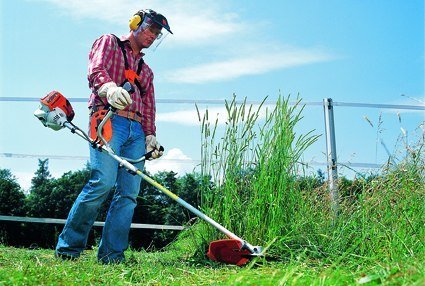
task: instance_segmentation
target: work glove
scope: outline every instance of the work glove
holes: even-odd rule
[[[106,96],[108,103],[112,106],[116,108],[121,110],[132,103],[132,100],[130,95],[126,90],[121,87],[117,87],[115,83],[113,82],[109,82],[102,85],[98,92],[99,96],[104,97]]]
[[[147,135],[146,138],[145,143],[146,141],[146,152],[148,153],[153,150],[152,155],[149,159],[150,160],[156,159],[162,156],[164,152],[159,150],[161,146],[157,140],[156,139],[155,135]]]

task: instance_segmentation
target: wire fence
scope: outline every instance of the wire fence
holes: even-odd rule
[[[360,108],[358,107],[367,108],[392,109],[395,110],[408,110],[425,111],[425,105],[418,104],[414,105],[390,104],[377,104],[353,102],[333,102],[333,106],[349,107]],[[88,156],[70,156],[46,154],[34,154],[8,153],[4,152],[0,153],[0,157],[9,158],[41,158],[59,160],[88,160]],[[156,102],[162,104],[201,104],[224,105],[226,100],[204,99],[156,99]],[[372,163],[368,162],[353,162],[347,161],[345,162],[339,162],[338,165],[353,168],[360,168],[377,169],[381,168],[383,164]],[[40,99],[35,97],[0,97],[0,102],[39,102]],[[182,164],[188,164],[197,165],[201,163],[200,160],[194,159],[167,159],[163,158],[162,161],[176,162]],[[312,160],[301,163],[311,166],[327,166],[329,162]],[[261,103],[271,105],[276,104],[276,101],[245,101],[246,104],[260,105]],[[323,106],[324,103],[320,101],[303,101],[301,105],[310,106]],[[87,98],[68,98],[70,102],[79,103],[87,103]],[[299,102],[293,101],[289,105],[295,105]],[[237,105],[243,102],[241,101],[236,101]]]
[[[370,103],[342,102],[337,102],[333,101],[333,106],[358,107],[372,108],[391,109],[414,110],[419,110],[425,111],[425,105],[423,104],[410,105],[398,104],[384,104],[380,103],[374,104]],[[171,104],[210,104],[223,105],[226,100],[210,99],[156,99],[156,103]],[[0,97],[0,102],[39,102],[41,99],[34,97]],[[312,106],[322,106],[324,102],[320,101],[309,101],[307,102],[303,101],[301,105]],[[87,102],[87,98],[68,98],[70,102]],[[244,103],[249,104],[261,104],[263,101],[250,101],[248,100]],[[264,104],[276,104],[276,101],[265,101]],[[292,105],[297,104],[296,100],[288,103]],[[241,101],[236,101],[237,105],[243,102]]]

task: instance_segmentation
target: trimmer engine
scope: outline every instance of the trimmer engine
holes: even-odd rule
[[[43,125],[57,131],[63,128],[65,122],[71,122],[75,114],[73,109],[70,103],[61,93],[56,91],[52,91],[47,95],[44,98],[40,99],[40,105],[38,109],[33,114],[41,121]]]

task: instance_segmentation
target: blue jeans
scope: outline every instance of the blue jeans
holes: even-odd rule
[[[98,251],[98,260],[105,263],[114,262],[121,262],[124,258],[124,252],[128,247],[128,236],[141,181],[140,176],[130,174],[125,168],[119,168],[118,162],[106,153],[90,147],[91,175],[89,182],[85,185],[72,207],[63,230],[59,237],[56,249],[57,255],[73,258],[79,257],[80,253],[85,249],[90,230],[97,216],[102,203],[104,202],[112,188],[116,186],[103,229],[102,236]],[[139,158],[145,154],[145,137],[141,124],[123,117],[115,115],[111,118],[112,128],[112,139],[108,142],[117,155],[129,158]],[[144,162],[134,164],[138,169],[143,170]]]

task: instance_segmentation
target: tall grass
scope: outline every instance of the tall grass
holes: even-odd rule
[[[334,218],[326,185],[313,188],[301,183],[302,167],[299,163],[302,153],[318,139],[313,130],[304,134],[296,134],[296,126],[302,119],[303,106],[299,98],[291,105],[289,99],[280,97],[272,110],[262,104],[256,108],[243,102],[238,105],[235,99],[226,103],[227,117],[223,132],[217,121],[210,123],[208,109],[202,118],[199,114],[202,137],[202,174],[210,176],[215,185],[204,189],[202,196],[202,210],[235,233],[253,244],[266,245],[273,241],[268,254],[283,259],[302,257],[318,259],[324,263],[336,263],[353,259],[360,263],[376,260],[388,261],[424,255],[425,165],[422,139],[415,150],[410,149],[411,156],[390,169],[382,170],[381,175],[371,178],[355,180],[358,193],[351,194],[342,189],[339,216]],[[202,247],[206,247],[206,242],[224,237],[211,227],[199,227],[205,243]]]
[[[202,206],[206,212],[237,234],[254,244],[266,244],[273,239],[282,237],[290,232],[295,221],[294,213],[298,207],[298,202],[302,200],[301,193],[296,191],[296,179],[299,169],[298,162],[304,151],[317,140],[318,136],[310,132],[304,135],[297,135],[294,128],[302,118],[301,113],[303,109],[298,98],[294,104],[290,105],[289,97],[285,99],[280,97],[272,109],[261,104],[257,107],[247,105],[245,101],[238,105],[235,98],[230,102],[226,102],[227,118],[223,134],[217,135],[218,121],[213,124],[209,122],[208,110],[201,120],[202,132],[202,162],[201,167],[203,175],[210,175],[216,184],[215,188],[204,191],[202,198]],[[206,235],[210,239],[217,236],[216,232],[211,232]]]

